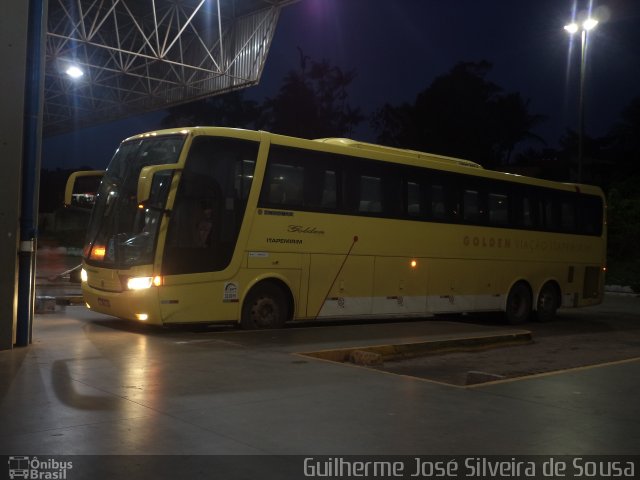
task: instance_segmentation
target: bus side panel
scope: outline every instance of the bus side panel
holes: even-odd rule
[[[290,288],[294,299],[298,298],[301,273],[299,268],[290,268],[285,264],[283,268],[277,269],[265,262],[252,263],[253,268],[243,268],[234,276],[226,280],[211,280],[203,279],[185,283],[181,282],[160,287],[160,307],[164,324],[180,323],[201,323],[234,322],[239,321],[241,313],[241,302],[248,291],[254,284],[263,279],[277,278],[281,280]],[[292,259],[299,264],[299,258],[296,254]]]
[[[239,316],[239,304],[240,286],[238,280],[220,281],[198,281],[194,279],[194,281],[166,285],[159,288],[160,307],[163,323],[167,324],[176,323],[194,323],[238,320]]]
[[[291,293],[294,305],[293,318],[299,318],[306,309],[306,305],[301,293],[307,284],[301,280],[307,277],[301,272],[308,270],[308,255],[297,253],[281,252],[251,251],[246,254],[246,269],[242,269],[238,274],[239,282],[243,293],[241,297],[243,299],[254,285],[263,280],[275,279],[284,283]]]
[[[425,314],[427,310],[427,262],[423,259],[403,257],[376,257],[375,264],[373,311],[374,315],[398,315]]]
[[[498,310],[502,307],[501,296],[501,289],[497,282],[496,267],[495,262],[478,260],[444,259],[430,259],[428,266],[429,273],[428,290],[428,308],[433,313],[441,313],[475,311],[487,311]]]
[[[350,256],[345,260],[345,255],[312,254],[310,264],[309,295],[307,303],[307,314],[308,318],[325,317],[342,317],[368,315],[372,313],[372,305],[374,262],[374,256]]]

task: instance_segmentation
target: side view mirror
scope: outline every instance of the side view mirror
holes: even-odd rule
[[[138,178],[137,195],[137,203],[142,204],[148,200],[150,196],[153,183],[153,178],[157,173],[167,171],[178,171],[182,169],[175,164],[170,164],[166,165],[158,165],[143,167]]]
[[[79,177],[101,177],[105,175],[106,170],[95,170],[91,171],[77,171],[72,173],[67,180],[64,198],[64,204],[66,207],[73,205],[74,198],[79,205],[91,207],[95,201],[95,197],[91,194],[83,193],[74,193],[74,188]]]

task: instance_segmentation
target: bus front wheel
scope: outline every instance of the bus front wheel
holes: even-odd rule
[[[261,329],[273,329],[283,327],[285,322],[288,318],[288,306],[285,295],[281,288],[272,283],[263,283],[256,286],[250,291],[245,300],[243,305],[241,319],[241,327],[248,330]]]
[[[521,282],[515,284],[511,289],[508,295],[506,304],[505,315],[507,322],[511,324],[519,324],[527,322],[531,316],[532,308],[532,297],[531,292],[527,285]]]

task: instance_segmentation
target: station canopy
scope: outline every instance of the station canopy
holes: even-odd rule
[[[49,0],[46,45],[44,133],[50,135],[154,110],[253,85],[259,81],[282,7],[298,0]]]

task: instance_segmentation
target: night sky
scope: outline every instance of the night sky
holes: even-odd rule
[[[571,38],[562,28],[575,15],[579,16],[590,7],[601,22],[589,35],[586,86],[586,133],[596,136],[605,134],[631,99],[640,95],[640,0],[603,0],[599,1],[551,0],[303,0],[283,9],[260,85],[246,89],[247,98],[258,100],[275,95],[286,72],[297,67],[299,62],[298,46],[308,56],[315,60],[325,59],[345,70],[353,70],[358,74],[350,90],[350,101],[368,115],[385,103],[397,104],[411,101],[438,76],[447,73],[457,62],[488,60],[494,65],[488,78],[508,92],[519,92],[530,101],[530,113],[546,115],[548,119],[535,131],[554,147],[566,127],[577,128],[580,49],[579,35],[575,38],[570,55]],[[120,140],[133,134],[157,128],[165,112],[157,112],[46,139],[43,148],[43,168],[77,168],[83,165],[104,168]],[[354,135],[361,140],[376,141],[366,119]]]

